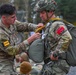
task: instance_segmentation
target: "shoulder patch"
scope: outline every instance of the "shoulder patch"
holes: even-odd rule
[[[65,29],[62,25],[61,27],[59,27],[56,31],[57,34],[59,35],[66,30]]]
[[[4,46],[6,47],[10,45],[10,42],[8,41],[4,41],[3,43],[3,47]]]

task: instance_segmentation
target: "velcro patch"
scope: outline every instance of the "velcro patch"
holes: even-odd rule
[[[65,29],[64,27],[59,27],[56,31],[56,32],[59,36]]]
[[[5,41],[4,43],[3,41],[3,44],[5,47],[10,45],[9,41]]]

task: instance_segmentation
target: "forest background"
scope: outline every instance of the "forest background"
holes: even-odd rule
[[[38,15],[39,14],[37,14],[33,11],[35,4],[40,0],[0,0],[0,5],[4,4],[5,3],[10,3],[16,6],[17,10],[17,14],[18,20],[23,21],[25,21],[35,23],[39,23],[41,20]],[[58,6],[57,15],[72,23],[75,25],[76,25],[76,0],[54,0],[56,1]],[[49,1],[51,0],[47,0]]]

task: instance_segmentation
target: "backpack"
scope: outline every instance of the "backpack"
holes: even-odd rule
[[[74,25],[70,24],[68,24],[67,27],[72,37],[72,40],[70,44],[66,53],[66,59],[67,63],[71,66],[76,66],[76,27]]]
[[[58,21],[59,20],[64,22],[66,26],[72,37],[72,40],[69,46],[67,51],[66,52],[66,59],[65,59],[67,63],[71,66],[76,66],[76,26],[75,26],[72,24],[62,19],[58,18],[54,18],[53,21],[55,20]]]

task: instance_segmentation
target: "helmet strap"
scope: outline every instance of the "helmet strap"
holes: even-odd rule
[[[51,14],[51,16],[48,16],[48,12],[46,12],[47,19],[51,18],[52,17],[54,13]]]

